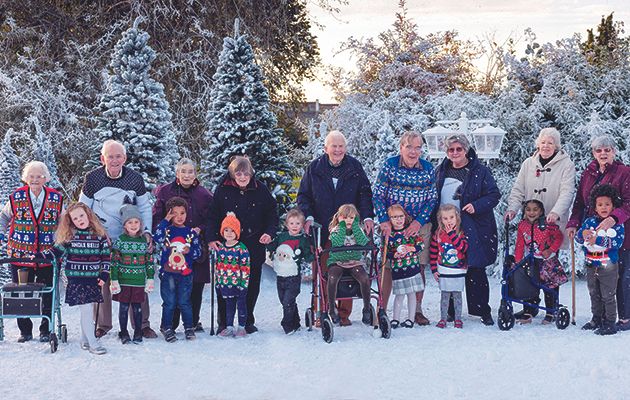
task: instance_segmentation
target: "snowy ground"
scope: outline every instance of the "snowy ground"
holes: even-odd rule
[[[335,329],[335,341],[331,344],[324,343],[318,330],[311,332],[304,330],[288,337],[283,334],[279,325],[281,309],[276,296],[273,273],[269,272],[265,277],[256,313],[260,332],[243,339],[221,339],[201,333],[193,343],[182,340],[170,345],[161,339],[147,340],[141,345],[121,345],[112,332],[102,340],[110,353],[103,356],[92,355],[80,349],[78,343],[78,310],[64,306],[63,317],[69,328],[69,344],[61,344],[57,354],[50,354],[48,345],[33,342],[16,344],[18,332],[14,321],[6,320],[6,341],[0,344],[0,385],[3,399],[71,398],[76,399],[106,398],[111,399],[357,399],[524,399],[528,398],[573,399],[630,399],[630,388],[627,380],[630,357],[630,332],[602,338],[578,328],[589,319],[589,302],[585,282],[578,282],[577,325],[560,332],[554,325],[542,326],[540,316],[530,326],[518,326],[505,333],[495,327],[484,327],[476,317],[464,318],[464,330],[447,329],[439,330],[434,326],[395,330],[390,340],[372,338],[371,329],[361,325],[359,313],[353,313],[354,326]],[[439,313],[439,293],[432,281],[425,296],[425,313],[435,323]],[[153,326],[157,329],[160,313],[158,292],[151,296]],[[202,319],[205,326],[209,326],[209,289],[206,287]],[[492,306],[499,304],[500,293],[498,281],[492,280]],[[309,289],[304,285],[299,301],[301,314],[309,301]],[[570,283],[561,289],[561,302],[570,305]]]

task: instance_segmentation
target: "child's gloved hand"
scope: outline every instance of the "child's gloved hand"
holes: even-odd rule
[[[154,289],[154,279],[147,279],[145,285],[145,292],[147,293],[151,293]]]
[[[116,280],[112,280],[111,283],[111,293],[113,294],[117,294],[121,292],[121,288],[118,281]]]

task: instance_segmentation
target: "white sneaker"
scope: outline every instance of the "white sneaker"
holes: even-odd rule
[[[89,352],[96,355],[102,355],[107,353],[107,351],[104,347],[100,346],[99,346],[95,348],[89,348]]]
[[[80,344],[80,348],[83,350],[88,350],[90,349],[89,344],[85,342]]]
[[[228,326],[222,331],[217,335],[222,338],[233,337],[234,335],[234,329],[232,326]]]

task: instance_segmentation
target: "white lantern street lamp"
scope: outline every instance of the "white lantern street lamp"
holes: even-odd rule
[[[440,125],[435,126],[435,127],[425,130],[422,134],[427,145],[428,149],[428,153],[430,158],[436,158],[440,159],[445,157],[445,141],[448,137],[453,135],[457,133],[457,131],[450,129],[448,129]]]

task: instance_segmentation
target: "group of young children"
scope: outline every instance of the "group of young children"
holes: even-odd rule
[[[154,270],[150,244],[143,235],[141,215],[133,204],[126,204],[120,209],[124,233],[110,246],[105,229],[95,214],[81,202],[68,207],[60,222],[53,248],[35,257],[64,259],[62,279],[66,285],[66,303],[81,308],[81,347],[96,354],[106,353],[93,333],[93,304],[102,302],[101,286],[110,283],[114,300],[119,302],[119,337],[122,343],[141,342],[141,304],[154,287]],[[618,251],[624,240],[623,225],[617,224],[603,230],[600,225],[622,201],[613,186],[603,185],[593,190],[590,205],[596,214],[584,222],[575,239],[584,248],[589,293],[591,298],[592,319],[583,327],[604,335],[615,333],[616,307],[615,294],[618,276]],[[194,339],[190,293],[192,285],[192,262],[202,254],[198,229],[185,226],[187,207],[186,200],[174,197],[166,204],[167,214],[154,233],[153,240],[160,250],[160,290],[163,303],[161,326],[165,341],[172,342],[177,339],[171,325],[175,308],[181,310],[186,340]],[[462,294],[467,267],[466,263],[467,239],[461,227],[460,212],[457,207],[447,204],[440,207],[437,214],[437,227],[430,241],[430,269],[441,290],[439,329],[447,327],[449,301],[454,304],[454,328],[462,328]],[[425,289],[418,257],[426,245],[420,236],[405,234],[412,219],[401,205],[394,204],[387,210],[393,229],[384,246],[385,268],[391,268],[394,298],[392,328],[412,328],[416,308],[416,293]],[[313,259],[311,242],[304,231],[305,216],[296,208],[288,212],[285,222],[286,231],[280,232],[268,246],[277,276],[277,292],[283,311],[281,325],[286,335],[300,330],[300,319],[296,300],[301,288],[301,267]],[[220,233],[224,240],[215,256],[216,291],[226,302],[226,328],[218,333],[220,337],[245,336],[246,299],[249,276],[249,252],[240,240],[240,221],[230,212],[221,224]],[[557,299],[558,287],[567,280],[557,257],[562,241],[562,235],[554,224],[541,230],[537,223],[546,215],[542,203],[533,199],[524,203],[522,220],[518,227],[515,256],[518,263],[529,249],[534,249],[533,259],[539,268],[541,281],[557,291],[545,299],[548,307]],[[332,252],[327,262],[329,314],[334,323],[340,322],[335,303],[338,282],[344,271],[348,271],[359,283],[363,300],[362,321],[371,325],[370,292],[371,282],[365,268],[363,253],[359,251]],[[330,240],[333,247],[365,245],[370,241],[360,226],[358,210],[351,203],[340,207],[330,223]],[[133,317],[136,329],[131,337],[127,328],[129,309]],[[402,322],[401,312],[406,298],[408,315]],[[548,314],[543,322],[552,322],[553,316]],[[232,327],[237,314],[238,329]]]

